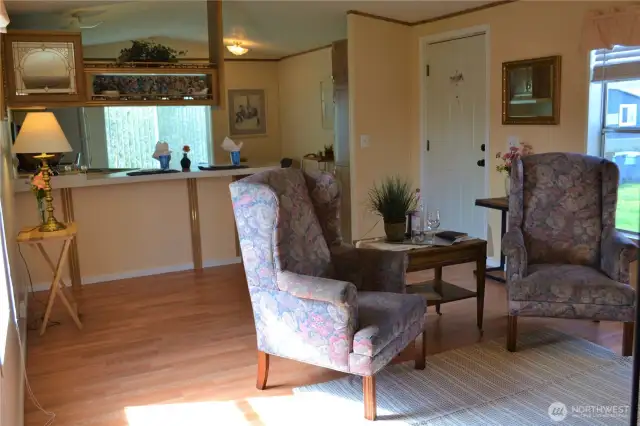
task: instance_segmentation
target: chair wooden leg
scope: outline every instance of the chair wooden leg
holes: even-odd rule
[[[623,325],[622,350],[622,356],[631,356],[633,351],[634,335],[634,322],[624,322]]]
[[[258,366],[256,386],[258,390],[264,390],[266,386],[268,376],[269,362],[269,354],[258,350]]]
[[[364,409],[365,411],[365,419],[372,421],[376,419],[376,399],[375,380],[375,376],[364,376],[363,379]]]
[[[415,348],[415,369],[420,370],[425,370],[425,361],[426,355],[427,341],[426,330],[424,330],[421,335],[417,338],[414,346]]]
[[[517,330],[517,316],[508,315],[508,319],[507,342],[507,350],[510,352],[516,352]]]

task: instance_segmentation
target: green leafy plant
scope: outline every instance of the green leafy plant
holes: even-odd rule
[[[377,184],[369,191],[368,198],[368,203],[371,210],[382,217],[385,223],[404,223],[407,212],[417,209],[418,200],[408,181],[398,176],[386,177],[378,186]]]
[[[129,48],[125,48],[121,49],[118,59],[119,62],[173,62],[177,61],[178,56],[184,56],[188,51],[177,51],[172,48],[152,41],[138,40],[132,40],[132,46]]]

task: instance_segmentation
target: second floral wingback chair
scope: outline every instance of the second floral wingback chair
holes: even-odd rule
[[[512,166],[509,205],[509,229],[503,240],[503,250],[507,257],[508,330],[507,349],[514,352],[516,347],[517,317],[526,316],[602,320],[624,322],[622,354],[627,356],[631,355],[636,304],[635,289],[629,285],[629,268],[637,253],[635,245],[615,228],[618,182],[618,170],[615,164],[605,159],[572,153],[544,153],[524,157]]]
[[[287,168],[263,172],[230,184],[233,206],[257,333],[258,365],[257,387],[262,390],[266,386],[269,356],[274,355],[362,376],[366,419],[374,420],[376,415],[375,388],[375,374],[424,331],[426,303],[422,296],[405,294],[406,255],[399,253],[355,248],[342,242],[339,223],[340,195],[339,185],[333,175],[319,172],[308,174],[296,169]],[[425,368],[425,340],[424,335],[416,357],[416,368]]]

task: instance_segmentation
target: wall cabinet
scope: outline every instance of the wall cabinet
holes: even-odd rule
[[[120,105],[138,106],[147,105],[218,105],[217,70],[210,63],[155,63],[151,62],[118,64],[111,62],[92,62],[86,61],[84,65],[87,99],[87,105],[93,106]]]
[[[348,84],[348,44],[346,39],[332,43],[332,71],[333,81],[335,86],[342,86]]]
[[[81,103],[85,101],[85,90],[82,55],[81,33],[32,31],[9,31],[4,38],[4,73],[6,80],[6,95],[8,107],[44,105],[51,103]]]

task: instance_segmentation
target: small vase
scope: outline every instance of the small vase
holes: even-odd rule
[[[510,192],[510,181],[511,179],[509,175],[506,175],[505,177],[504,184],[505,191],[505,195],[508,199]]]
[[[187,153],[183,153],[183,157],[180,161],[180,162],[182,169],[183,172],[187,172],[190,171],[191,160],[188,158]]]
[[[387,240],[393,242],[402,242],[405,238],[406,224],[404,221],[397,223],[391,223],[385,222],[384,227]]]
[[[39,219],[40,217],[40,222],[41,224],[45,224],[46,219],[45,218],[45,206],[44,199],[42,198],[37,198],[38,214]]]

